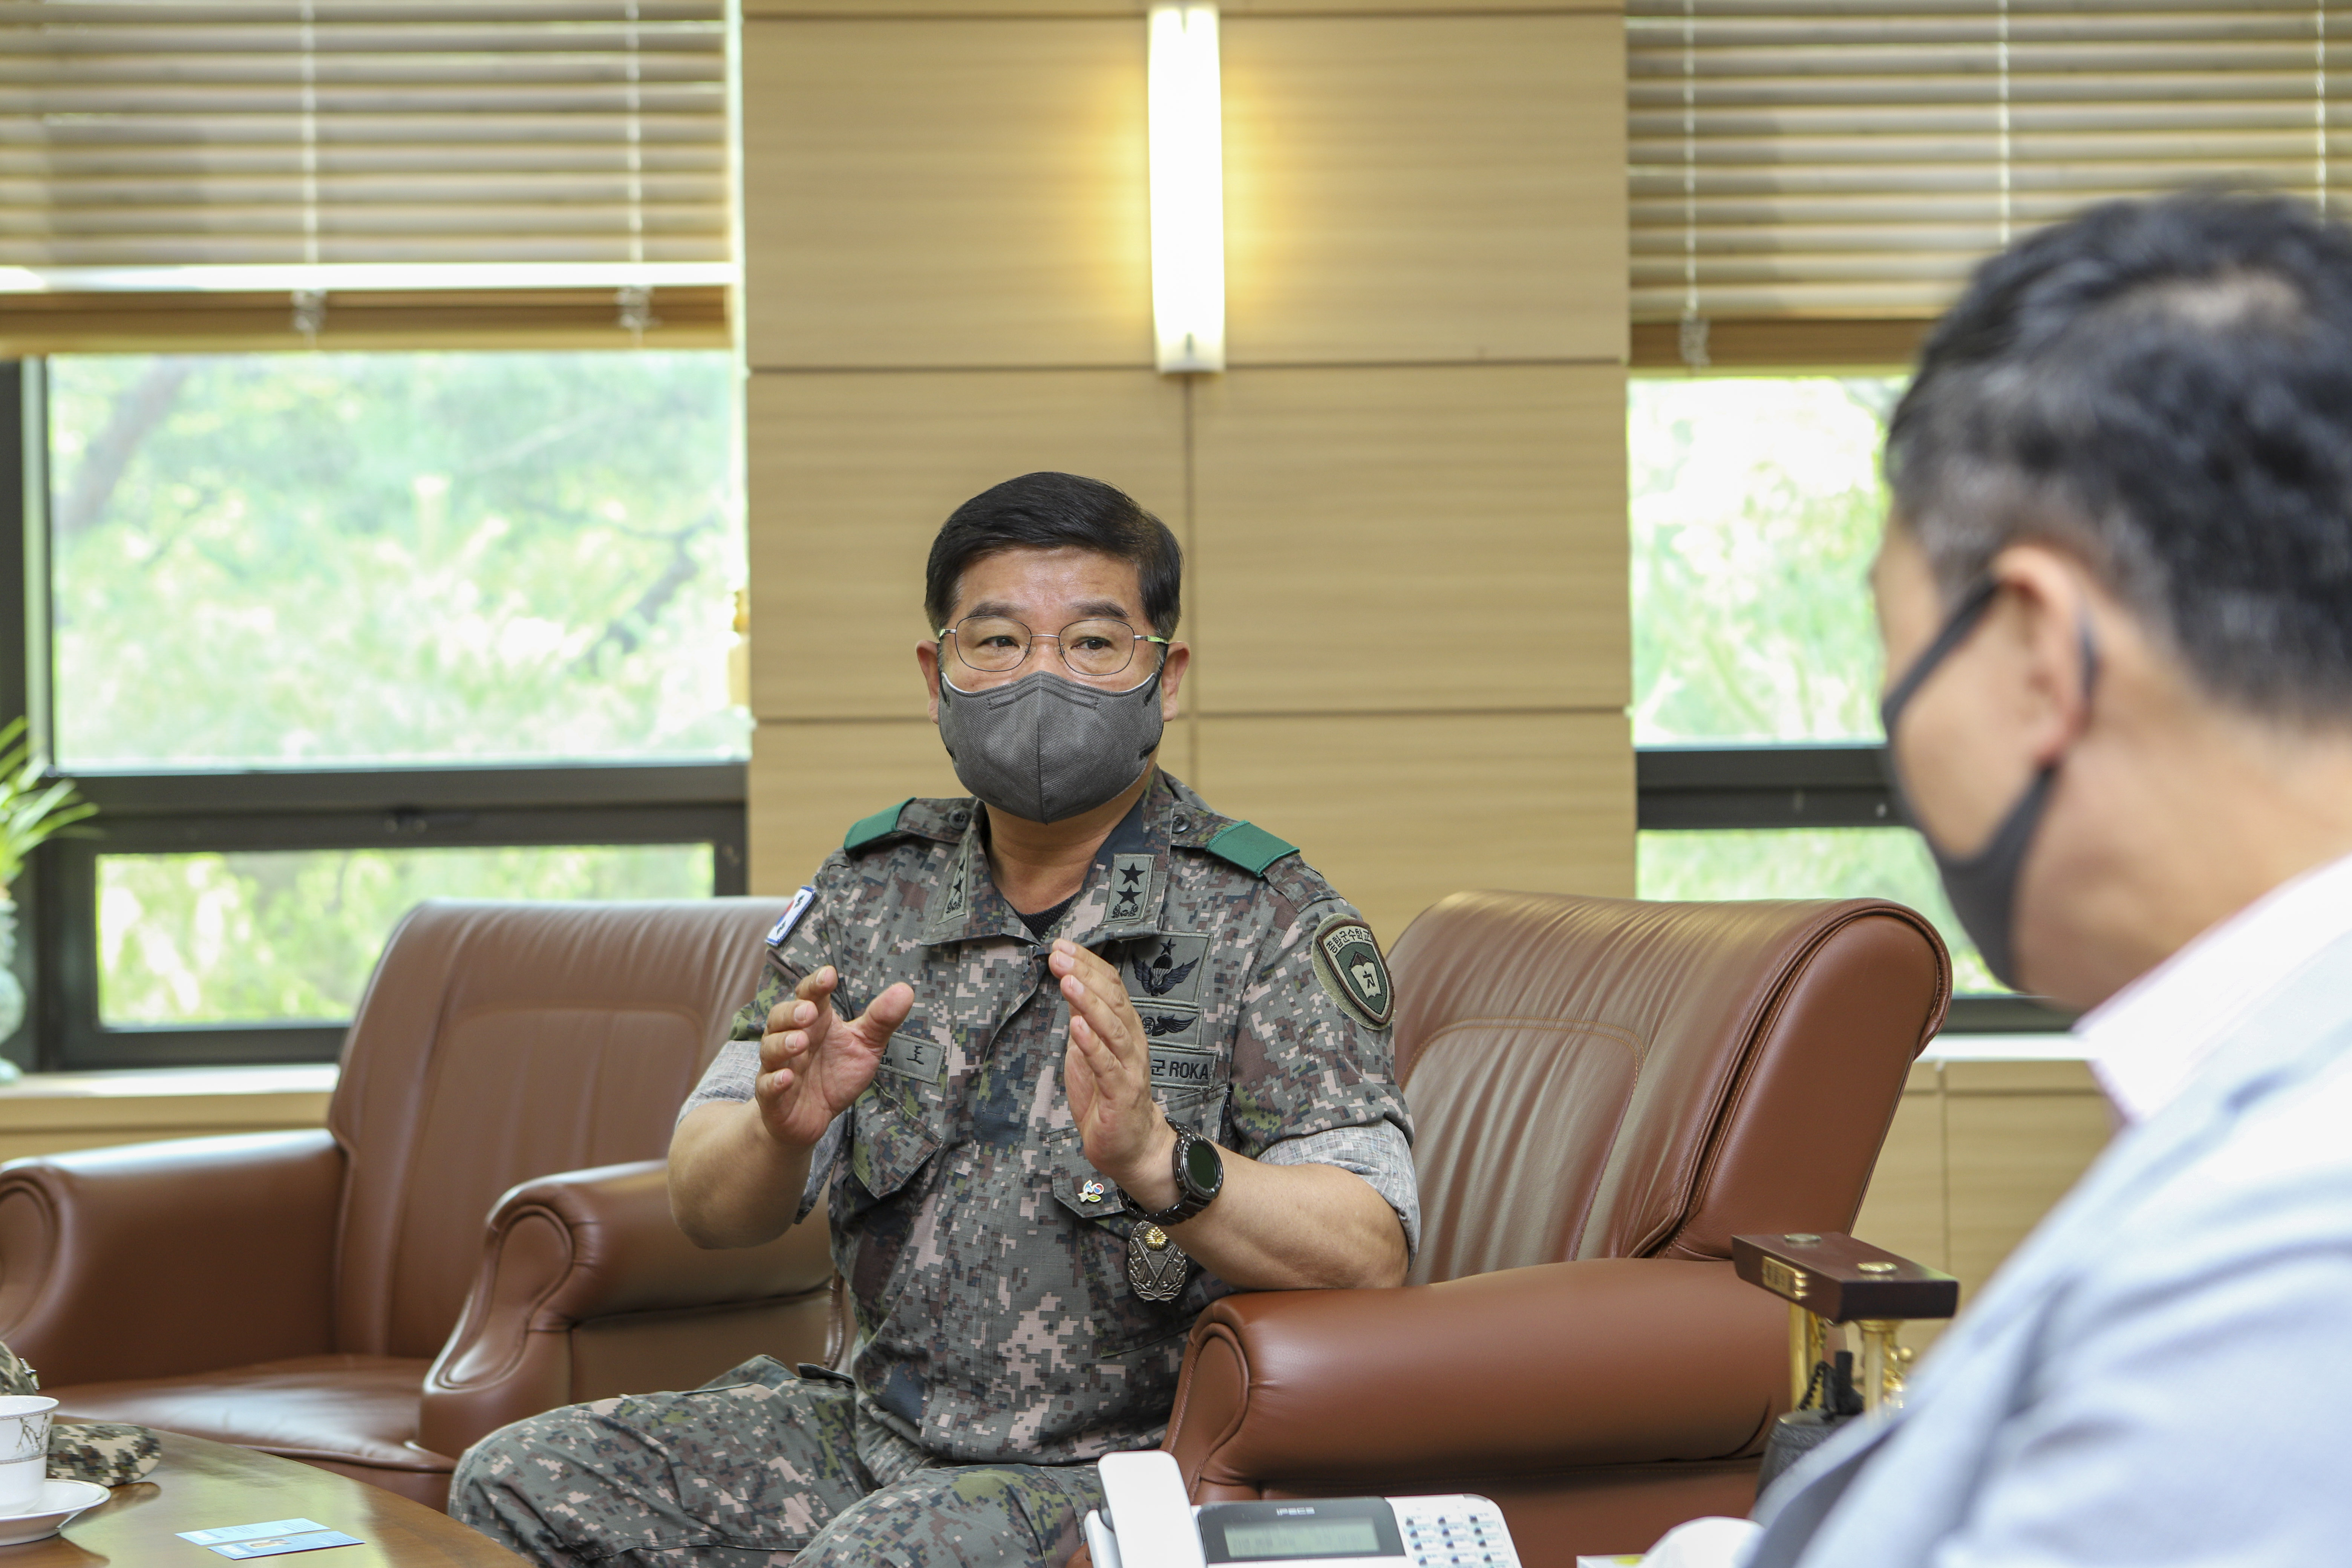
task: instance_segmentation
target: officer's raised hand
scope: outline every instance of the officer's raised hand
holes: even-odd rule
[[[840,977],[830,964],[800,981],[793,998],[772,1008],[761,1043],[761,1068],[753,1091],[762,1126],[777,1142],[792,1149],[814,1145],[830,1124],[870,1083],[892,1035],[908,1016],[915,994],[903,983],[887,987],[857,1019],[845,1022],[836,1016],[832,1000]]]
[[[1128,1191],[1162,1208],[1174,1201],[1169,1161],[1175,1136],[1152,1096],[1149,1047],[1143,1026],[1113,966],[1096,953],[1064,939],[1055,941],[1047,963],[1070,1007],[1071,1019],[1065,1064],[1066,1091],[1088,1163]]]

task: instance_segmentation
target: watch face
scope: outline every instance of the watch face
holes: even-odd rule
[[[1186,1150],[1185,1169],[1186,1184],[1196,1194],[1213,1194],[1221,1185],[1223,1174],[1222,1159],[1215,1146],[1205,1139],[1193,1141]]]

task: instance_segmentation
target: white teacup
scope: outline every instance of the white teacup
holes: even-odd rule
[[[21,1512],[32,1508],[40,1498],[46,1475],[52,1414],[58,1402],[45,1395],[0,1395],[0,1514]]]

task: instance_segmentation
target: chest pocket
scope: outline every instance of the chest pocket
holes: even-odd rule
[[[1055,1197],[1062,1206],[1077,1218],[1092,1221],[1125,1221],[1129,1213],[1120,1190],[1094,1170],[1074,1129],[1049,1134],[1045,1142],[1045,1155]],[[1118,1229],[1118,1239],[1125,1240],[1125,1222]]]
[[[868,1201],[881,1201],[900,1190],[943,1145],[938,1128],[939,1092],[935,1086],[927,1092],[911,1081],[887,1072],[877,1072],[874,1082],[854,1105],[847,1169]]]

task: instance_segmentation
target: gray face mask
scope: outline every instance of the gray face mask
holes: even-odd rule
[[[1893,740],[1900,717],[1922,684],[1970,634],[1990,608],[1999,592],[1999,584],[1988,577],[1968,593],[1939,632],[1887,695],[1881,707],[1882,728],[1888,741],[1882,753],[1904,817],[1921,831],[1955,912],[1996,980],[2014,990],[2020,985],[2013,936],[2019,884],[2056,778],[2057,763],[2042,767],[1978,851],[1965,858],[1948,853],[1926,829],[1911,808],[1895,757]],[[2087,621],[2079,628],[2086,706],[2095,688],[2098,663],[2096,648]]]
[[[1004,686],[976,691],[962,691],[941,679],[938,725],[960,781],[985,804],[1025,820],[1049,824],[1082,814],[1115,798],[1141,776],[1160,740],[1163,727],[1158,670],[1140,685],[1124,691],[1103,691],[1042,670]]]

